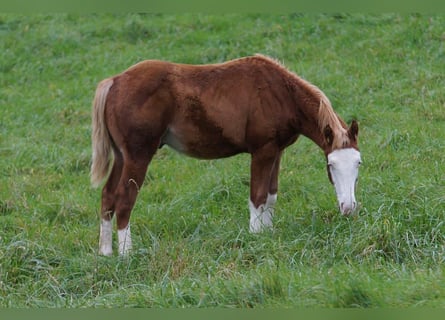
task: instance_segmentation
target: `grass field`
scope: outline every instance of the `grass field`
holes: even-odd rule
[[[193,306],[252,307],[388,307],[426,306],[445,307],[445,172],[445,16],[387,14],[288,15],[83,15],[63,14],[22,16],[0,13],[0,307],[100,307],[104,306],[171,307]],[[249,155],[243,155],[218,161],[201,161],[184,157],[167,148],[162,148],[153,161],[132,215],[134,252],[128,259],[97,256],[98,244],[100,189],[92,189],[89,184],[91,103],[97,82],[143,59],[160,59],[188,63],[218,62],[255,53],[263,53],[279,59],[290,69],[320,87],[331,100],[336,111],[345,120],[357,119],[360,124],[360,144],[363,161],[356,198],[362,204],[358,214],[348,219],[338,213],[334,191],[326,176],[325,159],[320,149],[305,137],[284,152],[274,231],[254,236],[248,232],[248,207]]]

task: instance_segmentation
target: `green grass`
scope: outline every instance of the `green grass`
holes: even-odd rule
[[[64,14],[23,16],[0,14],[0,307],[86,307],[97,306],[180,307],[184,306],[263,307],[372,307],[445,306],[444,252],[445,248],[445,149],[445,43],[445,16],[401,15],[394,14],[282,15],[82,15]],[[143,59],[160,59],[189,63],[218,62],[258,52],[276,57],[290,69],[319,86],[331,100],[337,112],[346,120],[357,119],[360,124],[360,144],[363,161],[357,195],[361,208],[356,217],[344,218],[337,212],[334,191],[327,178],[323,153],[305,137],[284,152],[274,231],[254,236],[248,232],[248,208],[249,156],[243,155],[218,161],[201,161],[184,157],[167,148],[160,150],[153,161],[132,215],[134,253],[127,259],[97,256],[100,192],[89,186],[91,102],[97,82]]]

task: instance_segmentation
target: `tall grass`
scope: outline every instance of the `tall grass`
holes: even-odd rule
[[[444,16],[339,14],[335,15],[167,15],[163,14],[93,15],[58,14],[25,16],[0,14],[0,256],[0,307],[62,307],[107,306],[170,307],[174,306],[277,307],[321,306],[326,307],[370,307],[445,306],[444,256],[444,222],[445,202],[444,171],[445,99],[443,94],[445,67]],[[270,55],[282,61],[290,69],[322,88],[344,120],[358,119],[360,126],[360,145],[363,159],[357,196],[361,206],[358,214],[350,218],[341,217],[336,208],[334,190],[327,180],[322,152],[305,137],[287,149],[283,158],[274,231],[256,235],[248,233],[249,155],[243,155],[223,160],[201,161],[184,157],[167,148],[161,149],[153,160],[132,215],[134,253],[126,259],[97,256],[100,191],[89,187],[91,101],[97,82],[143,59],[160,59],[188,63],[218,62],[258,52]]]

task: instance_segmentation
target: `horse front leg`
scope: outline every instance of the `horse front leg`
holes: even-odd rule
[[[278,181],[280,165],[280,164],[282,152],[281,150],[277,155],[274,161],[274,163],[272,169],[268,192],[265,206],[272,216],[274,215],[275,204],[277,200],[278,185]]]
[[[278,173],[277,173],[279,165],[277,163],[280,157],[280,153],[274,145],[269,145],[264,147],[252,154],[251,171],[250,200],[249,202],[250,218],[249,230],[253,233],[257,233],[263,231],[263,230],[272,228],[273,224],[272,220],[273,218],[274,205],[276,200],[277,182]],[[276,187],[271,189],[271,185]]]

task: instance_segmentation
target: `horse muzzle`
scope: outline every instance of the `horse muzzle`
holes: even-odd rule
[[[339,206],[340,212],[341,210],[342,215],[347,216],[351,215],[356,209],[357,208],[357,204],[355,200],[347,202],[340,202]]]

